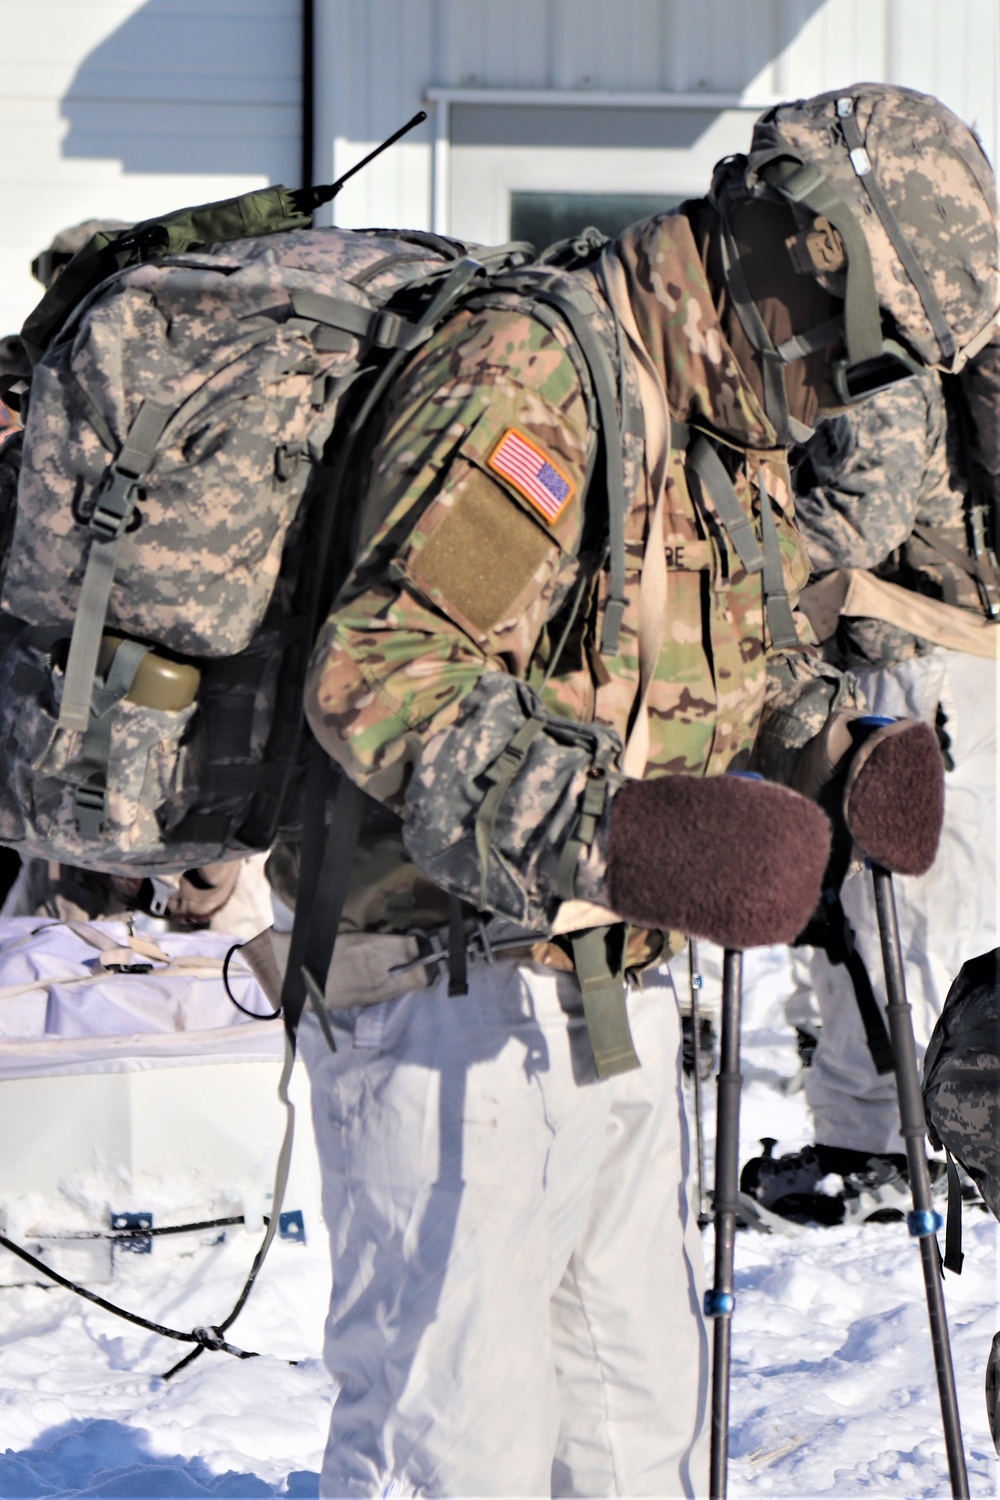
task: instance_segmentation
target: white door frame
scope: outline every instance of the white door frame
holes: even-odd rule
[[[424,101],[434,108],[434,140],[432,166],[432,228],[435,233],[448,234],[450,229],[450,197],[451,105],[464,105],[526,107],[567,107],[605,109],[645,109],[680,110],[703,109],[707,111],[742,110],[756,115],[782,101],[779,96],[768,97],[706,92],[682,93],[585,90],[511,89],[461,87],[429,87],[424,94]]]

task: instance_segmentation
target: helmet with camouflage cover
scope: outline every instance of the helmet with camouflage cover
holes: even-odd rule
[[[974,133],[934,97],[896,86],[866,83],[774,107],[757,119],[748,155],[729,158],[717,167],[711,198],[722,217],[724,238],[735,206],[757,199],[789,205],[800,231],[787,242],[793,270],[808,271],[844,303],[838,318],[794,337],[778,350],[762,348],[785,364],[827,344],[839,333],[845,347],[832,368],[834,386],[843,403],[859,399],[924,365],[955,372],[988,341],[1000,315],[1000,258],[998,254],[997,189],[993,171]],[[738,264],[730,288],[744,327],[754,313],[742,305]],[[729,232],[728,261],[739,260]],[[751,335],[760,347],[759,328]]]
[[[59,231],[49,245],[34,258],[31,264],[32,275],[48,290],[64,267],[83,246],[98,232],[112,233],[130,228],[132,224],[116,219],[90,219]]]

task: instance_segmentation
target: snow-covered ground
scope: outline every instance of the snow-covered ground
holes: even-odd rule
[[[205,1354],[169,1383],[161,1378],[185,1347],[134,1328],[61,1289],[0,1286],[0,1471],[0,1496],[315,1496],[332,1386],[319,1358],[329,1274],[312,1173],[300,1169],[297,1186],[308,1243],[278,1241],[230,1338],[261,1357],[241,1362],[220,1353]],[[736,1240],[737,1307],[734,1319],[730,1494],[804,1497],[881,1492],[901,1497],[945,1496],[948,1484],[918,1250],[899,1224],[804,1231],[791,1238],[742,1232]],[[229,1311],[259,1240],[239,1229],[155,1241],[151,1255],[116,1254],[115,1275],[97,1291],[175,1329],[215,1323]],[[800,1145],[809,1135],[794,1042],[781,1017],[789,977],[783,955],[773,952],[748,957],[744,1033],[743,1159],[756,1153],[759,1135],[777,1136],[779,1152]],[[946,1293],[973,1496],[996,1495],[999,1470],[986,1425],[982,1381],[990,1340],[997,1326],[997,1224],[980,1212],[966,1213],[964,1273],[947,1279]],[[120,1173],[111,1178],[76,1171],[57,1197],[7,1201],[7,1230],[29,1233],[103,1222],[109,1206],[122,1206],[130,1184]],[[202,1215],[197,1181],[176,1175],[143,1184],[143,1203],[160,1225]],[[710,1144],[712,1100],[708,1097],[705,1120]],[[309,1122],[300,1116],[300,1151]],[[712,1233],[706,1230],[706,1254],[711,1265]]]

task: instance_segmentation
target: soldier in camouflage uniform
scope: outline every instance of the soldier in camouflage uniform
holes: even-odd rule
[[[982,624],[1000,600],[988,549],[977,559],[969,548],[971,505],[986,508],[983,533],[994,531],[1000,490],[989,449],[976,439],[975,416],[986,444],[995,444],[1000,412],[991,378],[1000,348],[995,342],[959,378],[922,375],[824,422],[800,452],[794,471],[796,514],[810,553],[814,578],[805,599],[829,659],[854,673],[874,713],[921,717],[939,730],[946,768],[945,816],[939,855],[926,875],[896,881],[896,902],[916,1038],[922,1051],[942,1007],[952,978],[967,957],[997,945],[996,866],[996,658],[1000,637],[994,624],[980,631],[981,654],[974,629],[964,650],[946,633],[930,639],[891,620],[853,613],[827,617],[811,603],[844,582],[846,570],[868,570],[909,591],[900,601],[904,620],[906,601],[940,600]],[[851,1214],[909,1205],[894,1079],[875,1071],[848,969],[806,949],[795,962],[797,989],[788,1006],[789,1019],[802,1030],[818,1029],[819,1043],[804,1082],[816,1130],[816,1146],[783,1159],[783,1175],[768,1182],[766,1202],[780,1213],[788,1189],[800,1217],[810,1185],[833,1171],[846,1176],[845,1210]],[[873,889],[861,872],[845,882],[841,899],[880,1006],[886,1003]],[[829,1193],[816,1206],[829,1223]],[[934,631],[933,610],[918,628]],[[943,628],[954,623],[945,608],[939,612]]]
[[[921,143],[920,183],[935,177],[982,283],[974,298],[952,271],[960,251],[938,225],[905,224],[935,274],[935,318],[928,320],[880,227],[860,212],[839,96],[777,109],[758,123],[759,158],[722,164],[720,185],[741,190],[634,226],[577,276],[593,300],[593,326],[620,350],[624,430],[626,572],[620,633],[610,649],[605,626],[616,605],[603,537],[585,500],[598,455],[590,383],[568,330],[503,297],[458,313],[417,354],[388,394],[366,470],[355,562],[315,648],[306,707],[318,741],[385,812],[367,823],[354,862],[342,925],[352,962],[334,960],[326,992],[332,1049],[309,1017],[302,1025],[335,1271],[326,1356],[338,1386],[321,1486],[323,1494],[693,1494],[706,1492],[707,1341],[701,1319],[702,1253],[688,1189],[676,1007],[661,981],[643,987],[640,974],[686,930],[738,947],[789,937],[818,895],[828,836],[790,791],[720,774],[752,764],[775,781],[823,788],[836,761],[848,784],[833,813],[865,851],[892,868],[924,868],[933,856],[941,764],[926,725],[897,726],[833,754],[834,735],[858,717],[852,683],[820,658],[790,607],[809,567],[795,524],[785,449],[833,398],[828,381],[838,351],[844,262],[797,275],[784,243],[814,236],[849,243],[848,308],[869,253],[879,294],[925,363],[960,360],[998,317],[995,188],[970,135],[935,100],[868,85],[846,98],[901,215],[911,166],[897,147]],[[585,1019],[623,947],[631,1029],[588,1038]],[[734,245],[768,341],[800,340],[778,388],[732,266]],[[817,229],[813,159],[853,205]],[[767,172],[776,136],[811,184],[797,197]],[[450,993],[447,972],[468,941],[467,998]],[[370,997],[349,980],[361,960],[378,981]],[[849,311],[845,383],[862,339]]]

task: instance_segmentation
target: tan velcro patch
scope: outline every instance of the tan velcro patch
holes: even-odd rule
[[[507,494],[484,474],[472,470],[462,483],[448,509],[419,552],[407,560],[407,571],[447,612],[458,611],[478,630],[487,633],[510,615],[554,545],[553,540],[508,498]]]

